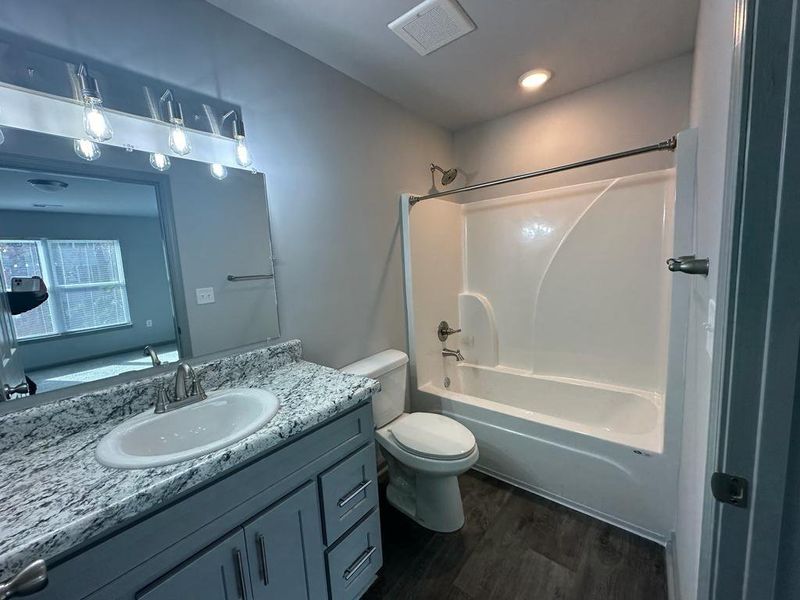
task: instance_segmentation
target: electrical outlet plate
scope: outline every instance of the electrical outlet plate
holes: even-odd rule
[[[197,305],[210,304],[215,302],[214,291],[214,287],[208,287],[204,288],[196,288]]]

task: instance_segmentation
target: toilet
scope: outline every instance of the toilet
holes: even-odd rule
[[[421,412],[405,413],[408,356],[399,350],[387,350],[344,367],[343,372],[380,380],[382,391],[374,395],[372,400],[377,442],[388,465],[389,479],[387,498],[390,504],[424,527],[437,532],[454,532],[464,525],[464,514],[458,480],[458,476],[473,466],[480,456],[474,436],[467,428],[450,418],[439,414]]]

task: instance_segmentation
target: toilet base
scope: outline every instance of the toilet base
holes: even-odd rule
[[[389,483],[387,487],[387,499],[390,504],[404,514],[429,530],[446,533],[457,531],[464,525],[464,512],[457,475],[430,475],[412,471],[389,454],[385,453],[389,470]]]

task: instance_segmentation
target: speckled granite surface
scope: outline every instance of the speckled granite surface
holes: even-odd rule
[[[167,380],[171,375],[153,377],[0,417],[0,580],[5,579],[31,560],[51,558],[92,537],[178,495],[360,403],[380,388],[377,381],[351,375],[301,360],[301,342],[293,341],[201,364],[196,369],[207,391],[232,387],[267,388],[280,399],[279,413],[261,429],[235,444],[202,457],[169,466],[140,470],[119,470],[103,467],[93,458],[97,441],[121,421],[152,406],[154,383]]]

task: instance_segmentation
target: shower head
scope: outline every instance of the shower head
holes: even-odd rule
[[[431,164],[430,168],[432,174],[436,171],[442,172],[441,184],[444,186],[451,184],[455,179],[459,171],[455,168],[444,170],[440,167],[432,163]]]

